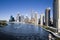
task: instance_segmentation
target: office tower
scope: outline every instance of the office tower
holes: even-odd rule
[[[35,18],[32,18],[30,21],[30,23],[35,24]]]
[[[21,22],[21,16],[19,16],[19,22]]]
[[[31,19],[35,18],[34,17],[34,11],[32,9],[31,14]]]
[[[34,16],[35,21],[35,25],[38,25],[38,14],[39,13],[35,12],[35,18]]]
[[[40,25],[40,17],[38,20],[38,24]]]
[[[25,22],[26,23],[30,22],[29,21],[28,15],[27,17],[26,15]]]
[[[47,8],[45,11],[45,25],[48,26],[50,25],[50,8]]]
[[[9,21],[10,22],[14,22],[15,20],[13,16],[11,14]]]
[[[40,25],[43,26],[43,16],[45,15],[41,14],[40,17]]]
[[[52,27],[53,25],[53,18],[51,16],[50,23]]]
[[[24,21],[24,17],[25,16],[21,15],[21,20],[22,24]]]
[[[45,14],[41,14],[43,15],[43,25],[45,25]]]
[[[20,15],[18,13],[16,17],[16,22],[18,22],[22,19],[20,19]]]
[[[54,0],[53,3],[53,22],[54,28],[55,26],[58,30],[59,33],[60,31],[60,0]]]

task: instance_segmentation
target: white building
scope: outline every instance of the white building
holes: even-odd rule
[[[40,25],[43,26],[43,18],[44,14],[42,13],[40,16]]]
[[[31,14],[31,19],[35,18],[34,17],[34,11],[32,9]]]
[[[60,31],[60,0],[54,0],[53,3],[53,22],[54,28],[55,26],[58,30],[59,33]]]
[[[24,23],[24,17],[25,16],[21,15],[21,22]]]
[[[16,18],[16,22],[19,22],[19,14],[17,14]]]
[[[38,12],[35,12],[35,18],[34,16],[35,21],[35,25],[38,25]]]

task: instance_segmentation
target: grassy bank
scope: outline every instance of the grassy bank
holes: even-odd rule
[[[7,25],[6,21],[0,21],[0,27],[5,26]]]
[[[49,27],[45,26],[42,27],[55,33],[56,33],[56,29],[53,29]]]
[[[53,29],[49,27],[45,26],[42,27],[55,33],[56,33],[56,29]],[[60,38],[59,38],[55,36],[55,38],[54,36],[55,40],[60,40]]]

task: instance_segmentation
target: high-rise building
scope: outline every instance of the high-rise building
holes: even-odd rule
[[[51,16],[50,21],[50,26],[53,26],[53,18]]]
[[[10,16],[9,22],[14,22],[15,20],[13,16]]]
[[[59,33],[60,31],[60,0],[54,0],[53,3],[53,26],[57,28]]]
[[[38,25],[38,14],[39,13],[35,12],[35,18],[34,16],[35,21],[35,25]]]
[[[21,15],[21,20],[22,24],[24,21],[24,17],[25,16]]]
[[[50,8],[47,8],[45,11],[45,25],[48,26],[50,25]]]
[[[21,22],[21,16],[19,16],[19,22]]]
[[[17,14],[16,18],[16,22],[20,22],[21,20],[21,18],[19,14]]]
[[[31,14],[31,19],[35,18],[34,17],[34,11],[32,9]]]
[[[30,22],[29,21],[28,15],[27,17],[26,15],[25,22],[26,23]]]
[[[44,18],[43,20],[44,15],[42,13],[40,16],[40,25],[43,26],[43,22]]]
[[[43,15],[43,25],[45,25],[45,15]]]

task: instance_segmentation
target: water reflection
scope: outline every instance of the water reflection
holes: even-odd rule
[[[3,28],[0,28],[0,32],[4,34],[0,34],[1,35],[7,35],[5,37],[1,36],[0,35],[0,39],[1,37],[11,40],[9,39],[18,40],[48,40],[48,36],[49,32],[48,32],[41,28],[41,27],[28,24],[9,24],[9,25]]]

